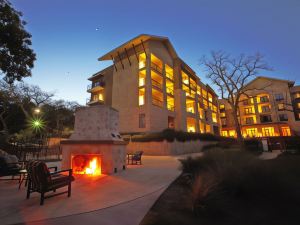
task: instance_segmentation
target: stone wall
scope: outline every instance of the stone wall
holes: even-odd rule
[[[204,146],[205,146],[217,143],[213,141],[198,141],[200,140],[193,141],[179,142],[175,140],[174,142],[168,142],[165,140],[161,142],[129,142],[127,146],[126,147],[127,153],[132,152],[139,151],[143,151],[145,156],[146,155],[155,155],[160,156],[173,155],[177,155],[190,153],[201,152]]]

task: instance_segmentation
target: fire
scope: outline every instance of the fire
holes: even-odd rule
[[[85,168],[85,174],[92,175],[99,175],[101,174],[100,167],[98,165],[98,161],[96,157],[92,159],[89,163],[89,167]]]
[[[74,157],[72,161],[72,166],[74,174],[84,174],[92,176],[101,175],[101,159],[99,156],[91,155],[78,155]]]

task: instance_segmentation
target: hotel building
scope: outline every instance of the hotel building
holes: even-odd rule
[[[257,77],[245,86],[246,94],[241,97],[239,104],[239,121],[241,128],[243,137],[256,137],[279,136],[283,136],[300,135],[300,86],[295,86],[293,81],[264,77]],[[232,114],[233,112],[230,106],[226,100],[222,99],[219,102],[220,109],[221,133],[222,136],[236,136]]]
[[[119,111],[120,121],[119,127],[121,133],[144,133],[161,131],[167,128],[191,132],[210,133],[219,134],[219,120],[218,97],[211,87],[206,84],[203,84],[197,75],[177,54],[168,38],[144,34],[136,37],[100,57],[99,61],[111,60],[114,64],[106,68],[90,77],[89,79],[92,83],[88,87],[88,91],[91,95],[87,103],[88,105],[101,104],[106,104],[111,106]]]

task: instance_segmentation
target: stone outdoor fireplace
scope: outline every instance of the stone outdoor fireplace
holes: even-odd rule
[[[61,142],[62,150],[62,169],[72,168],[74,174],[98,175],[103,174],[110,174],[118,172],[126,168],[126,142],[123,141],[119,133],[118,128],[119,116],[117,111],[109,106],[101,105],[94,105],[96,106],[85,107],[81,107],[76,110],[75,117],[75,123],[74,132],[69,139]]]

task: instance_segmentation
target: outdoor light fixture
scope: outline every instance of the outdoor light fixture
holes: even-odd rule
[[[40,132],[43,128],[44,130],[45,125],[45,121],[42,118],[38,117],[33,117],[35,118],[31,118],[29,121],[29,124],[28,124],[30,128],[36,132]]]
[[[37,115],[38,114],[41,112],[40,108],[35,108],[34,111]]]

